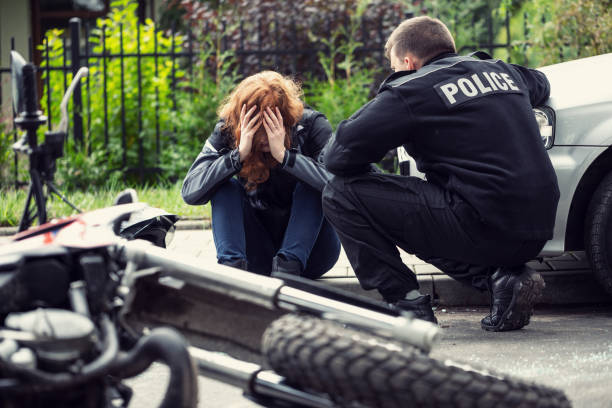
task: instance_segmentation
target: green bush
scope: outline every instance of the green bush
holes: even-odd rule
[[[507,11],[512,15],[511,24],[511,31],[513,35],[512,48],[510,54],[513,61],[535,67],[545,65],[612,52],[612,0],[504,0],[499,8],[503,12]]]
[[[106,57],[106,71],[102,59],[92,59],[88,78],[83,82],[83,109],[84,146],[75,146],[71,139],[65,150],[65,157],[58,162],[58,179],[62,185],[71,188],[85,188],[92,185],[102,185],[125,176],[128,169],[134,169],[139,166],[139,155],[142,150],[143,166],[147,168],[164,167],[163,155],[157,154],[182,143],[173,130],[173,97],[180,98],[180,90],[172,87],[172,72],[176,81],[181,81],[185,74],[177,59],[173,62],[170,56],[159,56],[156,74],[154,57],[141,57],[140,62],[141,79],[140,84],[141,105],[139,105],[138,65],[135,57],[123,57],[124,79],[121,83],[121,59],[117,57]],[[123,36],[123,53],[136,55],[140,34],[140,54],[151,54],[155,52],[155,42],[157,42],[157,53],[164,53],[179,53],[182,49],[182,36],[175,36],[174,40],[169,36],[156,29],[151,19],[140,25],[136,14],[137,4],[136,0],[114,0],[111,4],[111,11],[106,18],[98,19],[89,39],[94,54],[119,54],[121,50],[121,36]],[[47,33],[49,52],[49,66],[61,66],[63,62],[63,30],[52,30]],[[59,71],[44,72],[43,80],[46,85],[46,76],[50,74],[51,93],[54,97],[51,108],[54,121],[59,119],[59,100],[64,90],[63,72]],[[108,139],[105,141],[104,96],[104,80],[106,74]],[[49,90],[45,88],[41,106],[46,110],[47,99],[46,95]],[[176,174],[163,173],[157,176],[168,179],[176,178]],[[125,148],[123,138],[122,115],[125,115]],[[157,126],[160,132],[159,147],[156,138]],[[87,88],[85,81],[89,81],[89,93],[84,92]],[[105,36],[105,48],[102,39],[103,28]],[[121,105],[122,91],[124,100],[123,111]],[[137,172],[131,171],[127,174],[133,177]],[[47,65],[47,59],[43,58],[43,65]],[[40,47],[45,55],[45,47]]]
[[[328,81],[307,81],[304,87],[306,102],[315,109],[325,114],[335,130],[340,122],[350,116],[369,100],[369,88],[373,80],[374,76],[370,70],[364,69],[354,72],[350,80],[343,78],[337,79],[332,83]]]
[[[372,58],[357,58],[356,52],[363,44],[356,40],[363,15],[369,4],[370,0],[359,0],[354,9],[348,12],[349,19],[348,24],[339,26],[334,30],[329,38],[318,36],[311,32],[310,37],[312,42],[324,44],[326,52],[318,51],[318,59],[326,77],[327,81],[309,80],[304,87],[306,102],[313,107],[326,115],[334,130],[340,122],[350,116],[368,101],[372,84],[378,71],[368,67],[373,66]]]
[[[75,146],[72,137],[66,147],[66,156],[58,164],[58,181],[63,187],[80,188],[117,182],[129,170],[138,167],[141,149],[145,167],[162,169],[155,179],[147,178],[146,182],[180,180],[210,133],[217,119],[216,110],[223,99],[240,79],[235,70],[238,57],[231,49],[222,52],[221,42],[224,36],[235,42],[237,26],[231,21],[221,24],[220,17],[252,4],[246,0],[234,0],[232,6],[217,10],[215,5],[192,9],[192,14],[211,16],[186,22],[194,33],[204,33],[204,19],[215,30],[195,39],[200,54],[192,62],[159,56],[156,76],[153,56],[140,58],[142,109],[138,103],[138,78],[136,58],[125,57],[123,65],[125,82],[121,83],[121,62],[118,57],[106,58],[108,102],[108,142],[104,134],[103,64],[101,59],[90,59],[89,95],[83,85],[84,146]],[[306,79],[304,86],[306,102],[327,115],[334,128],[367,102],[386,68],[361,50],[365,46],[359,39],[372,37],[362,36],[364,16],[377,12],[382,16],[394,16],[408,12],[418,15],[423,12],[441,18],[453,32],[458,48],[465,52],[491,40],[485,17],[493,15],[493,38],[504,44],[503,17],[509,12],[513,36],[522,33],[524,25],[528,29],[529,41],[518,38],[510,50],[497,50],[496,56],[531,65],[553,61],[560,55],[567,58],[610,51],[610,1],[581,0],[575,1],[479,0],[467,3],[461,0],[424,0],[420,2],[396,0],[390,2],[367,0],[346,0],[341,5],[335,3],[328,12],[342,12],[329,36],[320,36],[323,31],[316,25],[310,27],[320,35],[309,34],[309,45],[318,49],[319,73],[324,73],[325,80]],[[123,27],[124,53],[136,53],[137,37],[140,32],[141,53],[154,53],[156,39],[158,53],[178,53],[186,48],[185,35],[171,36],[155,29],[153,22],[148,20],[140,24],[136,16],[137,0],[113,0],[110,15],[97,21],[89,39],[94,54],[102,54],[102,28],[106,28],[106,54],[118,54],[120,50],[120,23]],[[50,65],[56,67],[63,65],[63,31],[51,29],[48,33]],[[59,119],[59,99],[64,90],[63,71],[50,72],[53,117],[55,124]],[[9,138],[0,128],[0,163],[3,179],[10,160],[6,145]],[[126,148],[123,149],[121,97],[122,88],[125,100]],[[328,7],[314,0],[299,6],[301,12],[314,16],[310,6]],[[253,16],[261,16],[276,2],[262,0]],[[283,26],[283,41],[291,40],[291,28]],[[392,17],[385,20],[385,37],[393,27]],[[43,109],[47,109],[46,93],[41,100]],[[157,126],[160,132],[159,147],[156,138]],[[130,182],[138,180],[132,170]],[[187,70],[185,62],[193,64]],[[237,14],[233,20],[244,18]],[[177,83],[172,83],[172,72]]]
[[[193,74],[187,76],[180,86],[182,90],[177,95],[179,109],[173,117],[172,122],[176,129],[177,137],[181,141],[170,149],[165,149],[162,153],[162,165],[165,176],[171,179],[178,179],[184,176],[217,122],[217,109],[225,97],[231,91],[238,81],[238,75],[233,67],[234,63],[234,54],[230,51],[222,52],[212,36],[207,35],[195,41],[202,46],[198,57],[193,63]],[[214,68],[209,67],[214,62]]]
[[[483,45],[491,42],[497,36],[497,32],[502,31],[504,14],[501,14],[497,11],[502,0],[474,0],[467,2],[464,0],[425,0],[422,6],[428,10],[427,14],[438,18],[446,24],[453,35],[458,52],[461,54],[483,48]]]
[[[11,148],[11,144],[13,143],[13,134],[9,130],[8,124],[0,119],[0,188],[6,187],[11,184],[14,178],[12,174],[12,169],[13,156]]]

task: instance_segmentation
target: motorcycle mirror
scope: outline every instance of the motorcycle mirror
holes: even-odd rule
[[[56,132],[61,132],[65,134],[68,128],[68,116],[67,107],[69,99],[75,88],[78,84],[81,78],[88,75],[88,67],[81,67],[77,72],[73,79],[64,96],[60,104],[60,110],[62,116]]]
[[[113,203],[113,205],[119,205],[124,204],[135,203],[139,201],[138,198],[137,193],[134,189],[130,188],[121,191],[116,197]]]
[[[25,107],[24,104],[24,97],[23,68],[26,64],[26,63],[22,56],[16,51],[11,51],[10,55],[11,57],[11,61],[10,65],[11,69],[12,91],[12,98],[14,113],[17,115],[23,111]]]

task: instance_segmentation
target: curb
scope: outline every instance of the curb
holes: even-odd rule
[[[17,233],[17,227],[0,227],[0,236],[11,236]]]
[[[546,284],[542,299],[537,303],[540,305],[567,305],[612,303],[612,297],[604,291],[594,277],[589,269],[569,271],[544,271],[540,272]],[[420,291],[424,294],[429,294],[438,306],[489,306],[490,301],[488,292],[481,292],[473,288],[460,283],[447,275],[439,274],[418,274],[417,278],[420,286]],[[332,277],[319,279],[320,282],[363,296],[378,300],[382,299],[376,290],[367,291],[362,289],[356,277]]]
[[[210,220],[204,219],[197,220],[191,219],[187,219],[183,220],[180,220],[175,224],[176,230],[190,230],[209,229],[211,228],[211,224]],[[18,227],[0,227],[0,236],[11,236],[17,233]]]
[[[211,229],[211,220],[193,220],[187,219],[185,220],[179,220],[175,225],[176,230],[192,230]]]

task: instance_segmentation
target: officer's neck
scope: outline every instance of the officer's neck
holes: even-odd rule
[[[422,65],[419,69],[436,61],[445,58],[457,56],[457,54],[455,53],[447,52],[443,52],[441,53],[436,55],[425,62]]]

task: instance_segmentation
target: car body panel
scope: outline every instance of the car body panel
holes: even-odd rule
[[[600,104],[609,104],[612,100],[612,89],[609,85],[610,68],[612,67],[612,53],[570,61],[542,67],[537,69],[545,74],[551,84],[550,106],[559,111],[582,107],[593,106]]]
[[[585,106],[562,110],[556,110],[553,104],[548,105],[555,110],[556,121],[554,145],[572,145],[595,146],[609,146],[612,142],[612,101],[609,103],[600,103],[596,105]]]
[[[589,167],[601,153],[605,151],[606,147],[594,146],[554,146],[549,151],[549,155],[557,176],[560,192],[560,199],[558,204],[555,224],[553,238],[547,242],[541,253],[542,256],[552,256],[561,255],[565,250],[565,242],[567,227],[567,221],[574,194],[583,175]]]

